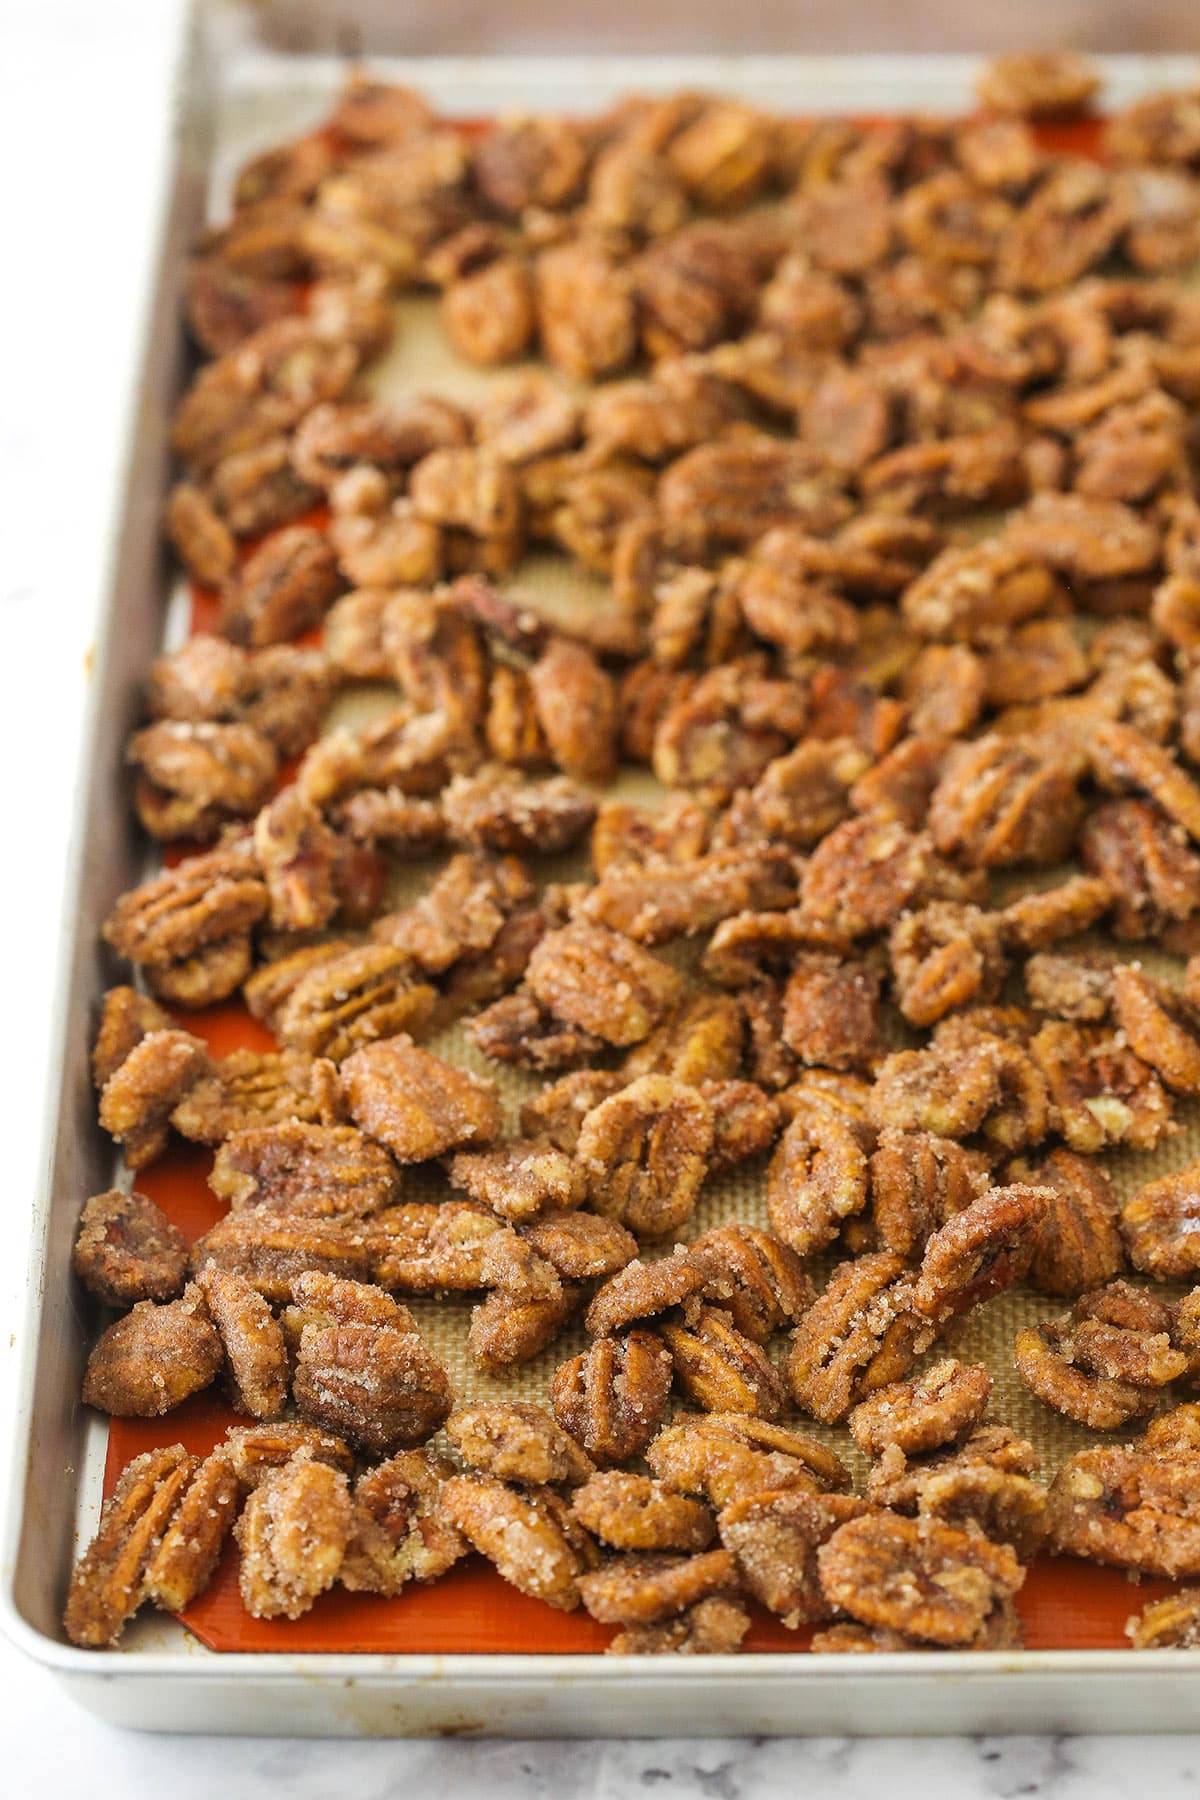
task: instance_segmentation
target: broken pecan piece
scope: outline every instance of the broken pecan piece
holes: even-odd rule
[[[86,1287],[108,1305],[122,1307],[141,1301],[165,1302],[174,1299],[183,1286],[189,1258],[185,1238],[147,1195],[111,1190],[88,1198],[82,1210],[71,1266]]]
[[[424,1449],[402,1452],[362,1474],[354,1484],[351,1528],[338,1579],[347,1590],[392,1596],[399,1593],[407,1580],[430,1581],[438,1578],[466,1553],[466,1542],[441,1514],[442,1485],[456,1473],[451,1462]]]

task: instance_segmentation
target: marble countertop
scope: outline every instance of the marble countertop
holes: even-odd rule
[[[130,287],[144,261],[154,157],[169,120],[164,72],[182,0],[8,0],[0,10],[0,143],[6,175],[5,242],[29,280],[4,283],[0,419],[0,764],[6,772],[6,845],[20,845],[28,881],[5,883],[4,942],[21,946],[6,968],[6,1015],[30,1019],[20,1039],[0,1041],[0,1084],[7,1119],[5,1204],[0,1210],[0,1406],[7,1407],[21,1325],[24,1207],[36,1170],[38,1105],[46,1056],[47,995],[57,950],[57,915],[91,626],[89,607],[126,390],[123,376],[140,327]],[[735,1800],[817,1789],[824,1799],[1046,1795],[1051,1800],[1126,1800],[1150,1787],[1158,1797],[1200,1793],[1200,1739],[1035,1739],[406,1743],[240,1739],[175,1740],[121,1733],[74,1709],[48,1678],[0,1640],[0,1702],[7,1792],[53,1800],[87,1791],[206,1800],[215,1792],[252,1800],[285,1789],[297,1800],[336,1791],[359,1800],[449,1792],[458,1800],[629,1795]],[[63,698],[49,729],[41,697],[50,682]]]

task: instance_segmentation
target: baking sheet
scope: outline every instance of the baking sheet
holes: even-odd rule
[[[1085,1704],[1073,1689],[1058,1685],[1086,1667],[1095,1678],[1104,1670],[1121,1676],[1121,1690],[1126,1699],[1145,1688],[1148,1673],[1141,1658],[1134,1669],[1127,1658],[1042,1656],[1033,1659],[1011,1653],[962,1658],[941,1655],[871,1659],[871,1670],[838,1665],[839,1701],[834,1713],[829,1712],[829,1688],[819,1660],[800,1657],[712,1660],[704,1669],[672,1659],[668,1670],[637,1665],[629,1676],[629,1694],[661,1690],[664,1679],[672,1696],[691,1696],[692,1717],[671,1713],[673,1729],[716,1729],[739,1690],[742,1694],[740,1717],[748,1728],[773,1729],[802,1724],[818,1694],[823,1695],[821,1716],[833,1729],[927,1729],[937,1725],[941,1710],[928,1702],[948,1668],[961,1672],[957,1688],[971,1687],[979,1705],[993,1708],[1000,1693],[1017,1693],[1000,1676],[1037,1665],[1043,1676],[1036,1700],[1024,1682],[1021,1705],[1007,1715],[1013,1724],[1034,1722],[1048,1703],[1064,1708]],[[565,110],[593,108],[630,87],[668,88],[697,83],[741,92],[768,105],[788,105],[797,110],[881,109],[883,99],[899,109],[955,110],[965,93],[969,63],[907,64],[871,59],[847,66],[824,60],[791,63],[789,59],[669,63],[634,66],[611,60],[559,63],[480,64],[439,61],[426,66],[382,65],[380,73],[420,84],[446,109],[472,115],[519,105],[555,105]],[[47,1641],[52,1633],[43,1592],[39,1623],[45,1638],[30,1647],[76,1677],[78,1685],[90,1693],[111,1687],[112,1667],[151,1678],[181,1673],[181,1665],[214,1674],[218,1662],[228,1676],[207,1679],[193,1690],[193,1719],[221,1695],[227,1706],[233,1685],[270,1669],[286,1682],[303,1669],[307,1680],[322,1679],[341,1689],[349,1680],[369,1685],[373,1692],[387,1693],[396,1685],[410,1697],[431,1672],[430,1660],[415,1656],[400,1659],[356,1656],[346,1659],[306,1656],[296,1665],[287,1653],[298,1647],[291,1637],[283,1654],[268,1659],[235,1657],[213,1659],[195,1651],[195,1643],[167,1622],[152,1619],[134,1629],[125,1651],[93,1657],[65,1649],[49,1656]],[[218,187],[227,177],[229,168],[247,154],[317,118],[341,78],[341,69],[332,62],[293,63],[253,52],[239,59],[231,70],[215,113],[217,153],[212,166]],[[87,1154],[75,1154],[75,1184],[63,1181],[63,1167],[57,1169],[50,1223],[57,1249],[47,1265],[48,1283],[65,1268],[64,1243],[67,1247],[80,1196],[104,1183],[93,1178],[79,1182],[80,1163],[95,1155],[95,1128],[82,1126],[82,1102],[93,1103],[76,1085],[74,1095],[76,1138]],[[104,914],[114,893],[129,883],[130,847],[119,827],[120,851],[111,857],[81,924],[75,966],[85,972],[89,997],[93,999],[115,974],[111,968],[101,973],[93,940],[83,932]],[[500,1722],[517,1720],[539,1694],[556,1692],[559,1685],[541,1657],[509,1658],[487,1658],[489,1691],[505,1694],[507,1712]],[[612,1691],[615,1683],[624,1682],[620,1665],[571,1657],[573,1706],[557,1713],[557,1729],[578,1721],[580,1729],[596,1729],[596,1713],[590,1699]],[[79,1525],[85,1534],[93,1527],[98,1500],[103,1427],[90,1423],[84,1445],[79,1442],[78,1408],[69,1424],[74,1443],[73,1472],[78,1477]],[[402,380],[411,356],[425,385],[440,385],[422,351],[421,303],[413,303],[413,317],[406,303],[404,329],[397,352],[386,367],[387,382]],[[1194,62],[1169,69],[1131,60],[1116,68],[1110,88],[1120,99],[1151,85],[1173,84],[1196,74]],[[745,1177],[736,1177],[706,1192],[696,1223],[697,1230],[735,1209],[749,1217],[762,1202],[758,1192],[747,1192]],[[105,736],[110,755],[132,713],[132,696],[138,670],[131,652],[115,659],[122,665],[109,683],[109,697],[125,720],[117,724],[110,709]],[[143,448],[137,495],[142,511],[162,489],[161,417]],[[1012,1318],[1000,1320],[1000,1308],[1024,1307],[1023,1317],[1043,1316],[1050,1309],[1044,1301],[1011,1299],[995,1303],[971,1329],[991,1341],[1004,1332],[1011,1338]],[[1027,1431],[1036,1411],[1044,1444],[1047,1415],[1022,1389],[1009,1394],[999,1383],[994,1410]],[[544,1392],[545,1376],[574,1346],[564,1339],[548,1353],[543,1366],[533,1365],[503,1390]],[[52,1495],[49,1505],[52,1573],[45,1587],[60,1594],[64,1572],[61,1521],[61,1499]],[[854,1714],[848,1713],[857,1692],[882,1691],[891,1682],[891,1695],[925,1694],[927,1703],[916,1713],[906,1697],[898,1711],[860,1701]],[[299,1713],[293,1695],[285,1701],[279,1681],[270,1681],[277,1708],[259,1722],[266,1728],[290,1715],[293,1730]],[[759,1715],[748,1695],[748,1682],[762,1694],[787,1693],[777,1722]],[[401,1720],[392,1699],[391,1725],[409,1729],[446,1709],[446,1697],[440,1694],[423,1715],[419,1705]],[[456,1694],[467,1693],[476,1672],[450,1666],[443,1657],[434,1663],[439,1679],[451,1678]],[[74,1363],[74,1381],[84,1353],[78,1319],[71,1317],[61,1335],[68,1340],[66,1360]],[[464,1309],[441,1306],[429,1328],[433,1341],[456,1331],[451,1314]],[[1191,1653],[1174,1653],[1154,1661],[1157,1670],[1196,1668],[1200,1659]],[[1087,1436],[1050,1416],[1050,1430],[1065,1434],[1055,1448],[1056,1456]],[[462,1398],[485,1391],[486,1379],[469,1370],[456,1385]],[[347,1729],[345,1712],[324,1710],[321,1724],[300,1719],[315,1729]],[[636,1702],[623,1703],[617,1730],[641,1729]],[[1119,1708],[1092,1704],[1088,1714],[1117,1728]],[[68,1301],[48,1284],[47,1305],[61,1323]],[[174,1714],[171,1702],[160,1700],[156,1717],[147,1716],[144,1722],[168,1725]],[[1147,1179],[1148,1163],[1133,1158],[1133,1172],[1114,1171],[1124,1181]],[[1189,1160],[1179,1139],[1155,1169]],[[117,757],[99,771],[97,779],[111,797]],[[1140,1603],[1146,1594],[1136,1594],[1116,1576],[1127,1610]],[[144,518],[138,558],[144,582],[149,564]],[[1170,1720],[1164,1713],[1140,1719],[1143,1726],[1168,1727]],[[57,1387],[68,1396],[76,1389],[60,1368]],[[184,153],[180,173],[195,179],[196,165]],[[512,1608],[517,1598],[510,1589],[500,1588],[503,1605]],[[134,537],[132,500],[126,511],[126,534]],[[518,1076],[501,1082],[514,1101]],[[455,378],[477,384],[478,373],[457,371]],[[164,287],[163,316],[172,302],[169,281]],[[954,1729],[969,1721],[969,1709],[958,1714]],[[78,1047],[68,1036],[68,1049],[78,1065]],[[417,1180],[408,1185],[409,1197],[420,1198]],[[130,1697],[141,1683],[125,1682],[124,1693]],[[580,1700],[580,1680],[594,1684]],[[968,1335],[961,1348],[969,1355],[974,1344]],[[21,1625],[30,1611],[23,1594]],[[995,1680],[999,1685],[985,1691],[979,1684]],[[150,1177],[142,1176],[139,1185],[148,1186]],[[177,1413],[168,1423],[183,1422]],[[788,1684],[779,1691],[776,1678]],[[378,1728],[373,1713],[369,1728]]]

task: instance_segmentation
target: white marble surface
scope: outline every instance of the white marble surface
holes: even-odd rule
[[[5,279],[0,285],[0,767],[4,772],[4,1015],[30,1021],[19,1040],[0,1030],[0,1085],[6,1122],[4,1199],[0,1209],[0,1403],[6,1408],[20,1334],[26,1204],[35,1173],[49,983],[57,946],[57,914],[96,576],[125,391],[124,371],[140,325],[132,297],[143,269],[155,143],[167,120],[163,76],[177,0],[5,0],[0,6],[0,156]],[[1146,1790],[1169,1797],[1200,1792],[1200,1739],[682,1741],[583,1743],[377,1743],[153,1738],[120,1733],[73,1709],[47,1678],[0,1641],[0,1734],[5,1792],[49,1800],[86,1793],[256,1800],[284,1789],[297,1800],[334,1792],[365,1800],[394,1795],[453,1794],[458,1800],[628,1795],[734,1800],[817,1790],[823,1799],[1039,1795],[1055,1800],[1126,1800]],[[42,697],[51,682],[61,699],[49,718]]]

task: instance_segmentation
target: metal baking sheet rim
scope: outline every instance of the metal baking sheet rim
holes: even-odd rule
[[[1200,1720],[1200,1651],[1167,1651],[1134,1661],[1122,1651],[942,1652],[831,1659],[789,1654],[623,1661],[597,1656],[212,1654],[171,1623],[150,1628],[169,1648],[119,1651],[82,1651],[63,1642],[56,1625],[74,1542],[74,1466],[83,1430],[77,1396],[85,1342],[67,1271],[77,1196],[107,1178],[87,1067],[88,1021],[105,980],[95,930],[117,893],[137,876],[141,854],[120,783],[120,746],[133,714],[137,682],[160,640],[164,586],[157,516],[168,460],[166,422],[182,369],[176,286],[183,251],[200,215],[208,163],[214,71],[198,6],[181,5],[172,76],[176,98],[172,143],[162,145],[154,247],[141,285],[143,363],[130,395],[112,514],[114,531],[98,589],[96,660],[79,766],[81,797],[69,853],[43,1145],[31,1236],[29,1315],[18,1386],[0,1569],[0,1627],[16,1646],[55,1675],[75,1700],[112,1723],[155,1731],[324,1736],[425,1735],[593,1736],[997,1733],[1036,1730],[1164,1732],[1193,1729]],[[474,103],[511,104],[517,90],[543,88],[547,61],[439,59],[409,72],[442,93],[460,76]],[[703,80],[731,85],[760,59],[605,58],[603,75],[617,85]],[[966,59],[887,59],[892,103],[927,104],[961,93]],[[818,87],[825,98],[852,81],[851,59],[771,58],[770,80]],[[1121,58],[1110,65],[1123,91],[1195,77],[1195,59]],[[871,59],[874,91],[885,71],[882,59]],[[43,1589],[40,1610],[30,1600],[30,1583]],[[56,1389],[57,1408],[44,1404],[46,1388]]]

